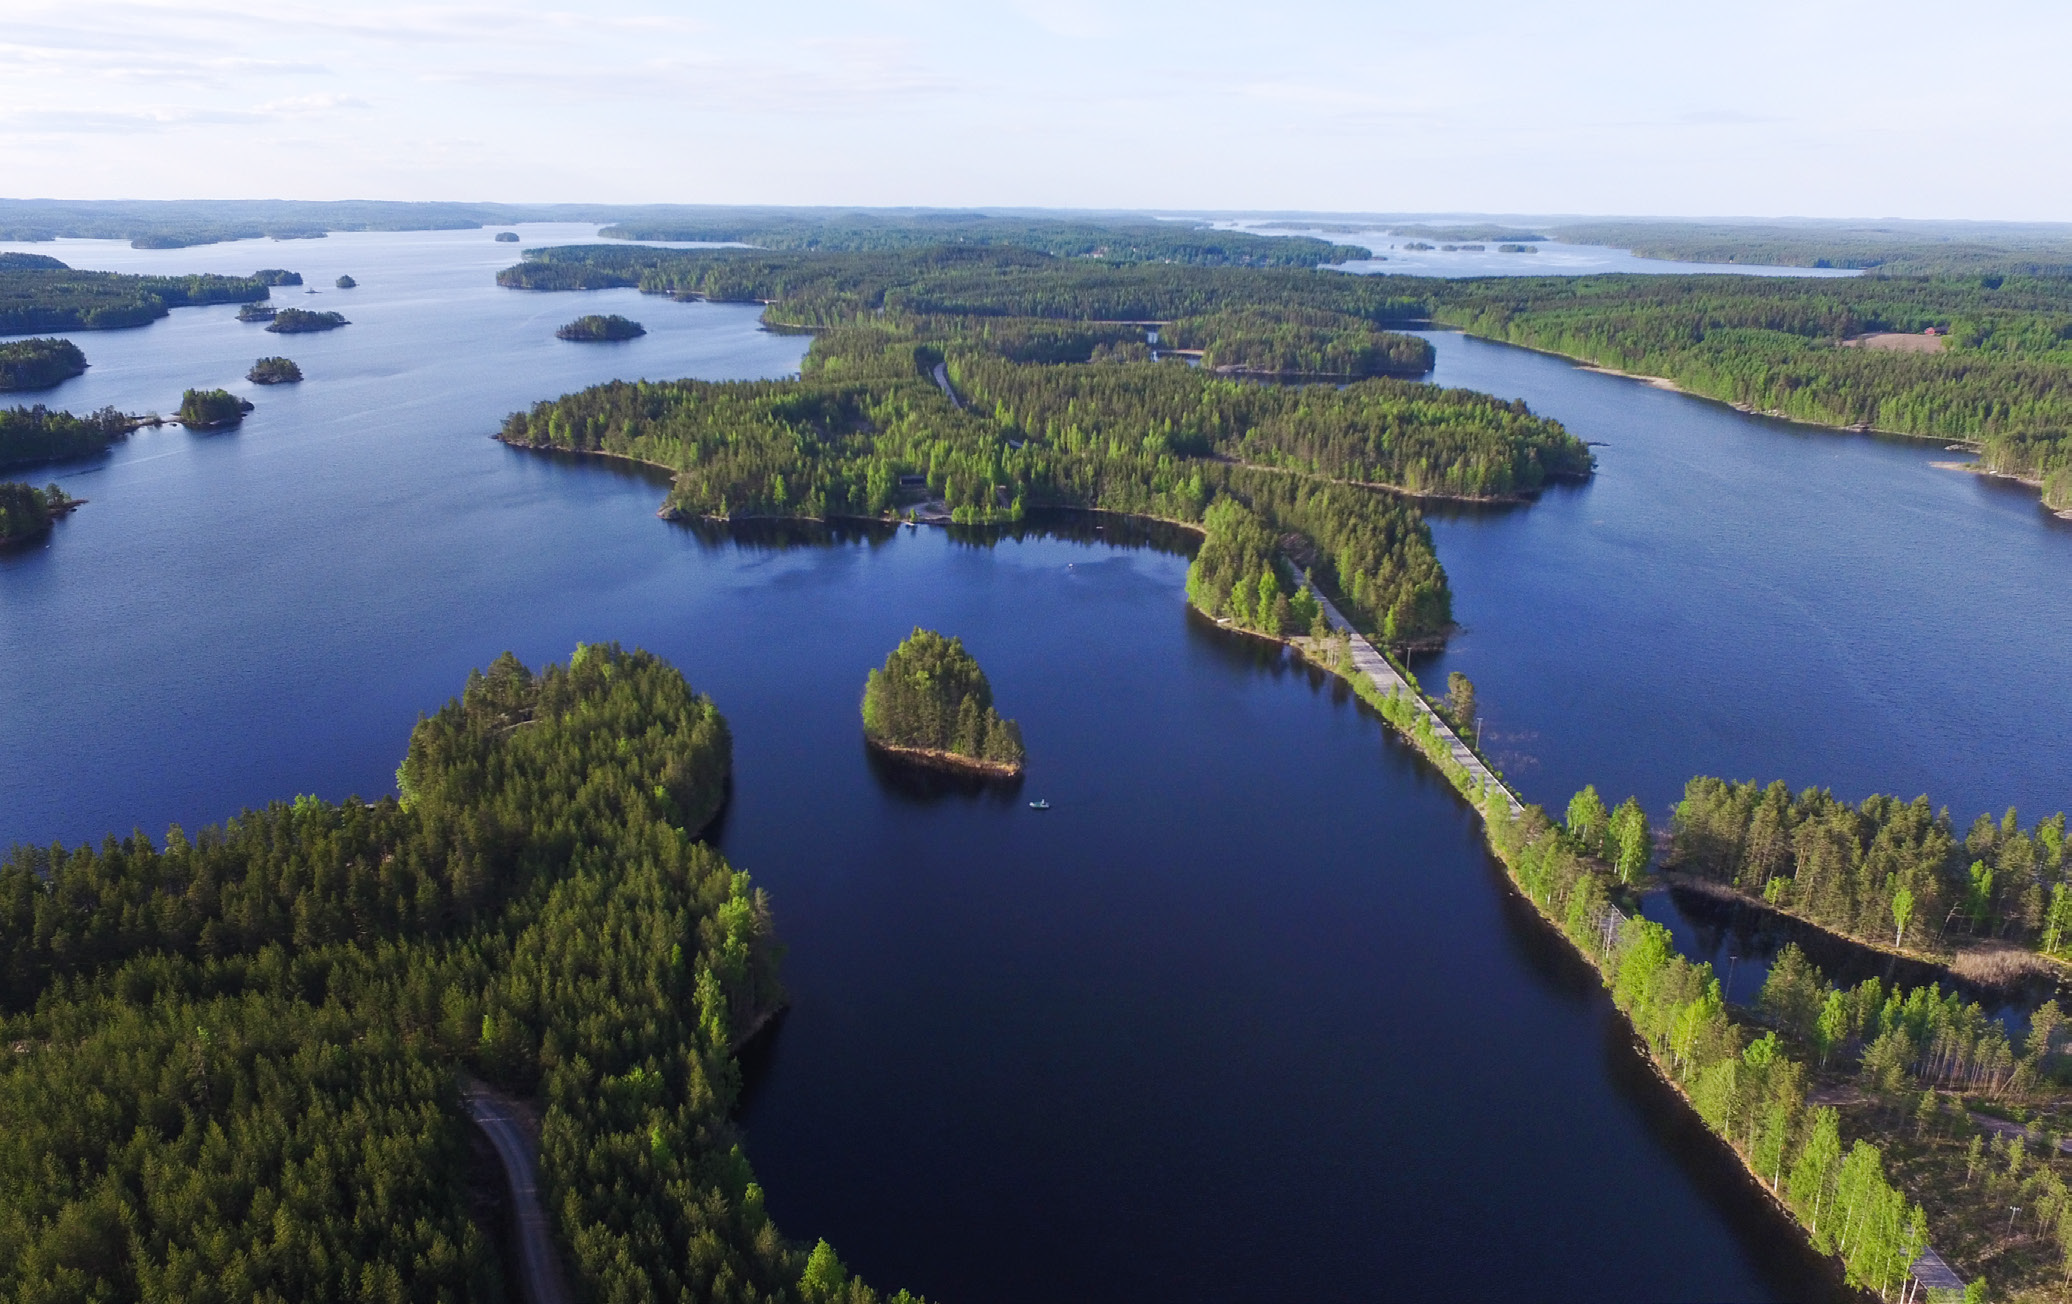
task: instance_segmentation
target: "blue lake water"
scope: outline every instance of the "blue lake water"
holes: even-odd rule
[[[1495,241],[1440,241],[1433,238],[1390,234],[1385,228],[1346,230],[1326,226],[1270,225],[1242,222],[1224,225],[1265,235],[1307,236],[1339,244],[1366,247],[1376,256],[1343,264],[1341,270],[1363,274],[1393,274],[1448,278],[1505,276],[1569,276],[1620,273],[1645,274],[1724,274],[1805,277],[1848,277],[1860,275],[1856,270],[1744,264],[1700,263],[1641,257],[1626,249],[1551,241],[1530,241],[1531,253],[1503,253]],[[1416,242],[1435,247],[1419,250],[1405,247]]]
[[[535,664],[601,638],[655,649],[716,698],[737,738],[736,792],[715,839],[774,895],[795,1005],[750,1063],[745,1144],[787,1234],[829,1240],[870,1279],[950,1300],[1484,1297],[1806,1299],[1830,1289],[1777,1220],[1641,1067],[1596,983],[1504,888],[1466,809],[1356,702],[1275,652],[1190,619],[1180,596],[1186,559],[1111,524],[978,537],[935,531],[700,531],[655,520],[662,484],[644,471],[516,453],[487,439],[510,409],[613,376],[771,377],[795,369],[805,341],[757,331],[753,307],[501,291],[490,278],[513,254],[484,231],[353,235],[175,251],[36,245],[77,265],[175,271],[292,267],[324,292],[277,300],[345,311],[355,324],[325,336],[269,336],[223,308],[183,310],[149,328],[75,335],[95,366],[46,402],[170,409],[184,386],[230,384],[263,352],[294,356],[308,381],[251,393],[259,408],[236,433],[143,432],[100,461],[38,473],[91,500],[41,547],[0,557],[0,843],[199,825],[278,796],[387,792],[411,721],[506,647]],[[1599,479],[1524,509],[1435,520],[1466,632],[1426,676],[1464,668],[1479,682],[1497,749],[1532,798],[1560,802],[1584,780],[1662,808],[1697,769],[1933,793],[1955,805],[2049,804],[2064,775],[2065,532],[2022,496],[1928,466],[1924,449],[1794,430],[1505,348],[1439,336],[1440,380],[1521,396],[1605,446]],[[917,623],[964,636],[1027,733],[1033,764],[1018,792],[931,785],[871,762],[855,717],[864,672]],[[587,311],[624,311],[651,331],[626,345],[564,344],[552,328]],[[586,238],[589,228],[521,229],[537,244]]]

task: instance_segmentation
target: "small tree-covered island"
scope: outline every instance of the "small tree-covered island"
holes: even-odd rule
[[[926,762],[1005,776],[1021,774],[1025,754],[1019,727],[994,709],[990,682],[959,639],[919,627],[889,655],[884,666],[869,673],[862,704],[865,736],[870,745],[882,751]]]
[[[253,383],[268,385],[299,382],[304,378],[299,366],[289,358],[278,356],[271,356],[258,359],[247,373],[247,380]]]
[[[342,314],[335,311],[313,311],[291,308],[279,309],[265,330],[274,333],[305,333],[332,330],[351,323]]]
[[[52,388],[66,380],[84,373],[88,365],[83,352],[71,341],[59,338],[29,338],[0,344],[0,391],[37,390]]]
[[[556,330],[557,339],[576,341],[615,341],[635,338],[645,334],[645,328],[639,323],[617,314],[607,315],[592,314],[581,317]]]
[[[46,533],[56,517],[69,513],[81,500],[73,499],[54,483],[41,490],[19,482],[0,482],[0,547],[28,541]]]
[[[190,429],[212,429],[236,425],[254,408],[253,404],[221,389],[200,390],[191,389],[184,391],[176,419]]]

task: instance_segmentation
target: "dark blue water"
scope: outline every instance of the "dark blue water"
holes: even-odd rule
[[[1977,813],[2019,807],[2026,821],[2072,806],[2072,527],[2043,510],[2034,491],[1931,465],[1965,457],[1931,443],[1845,434],[1760,418],[1527,351],[1442,332],[1429,335],[1439,354],[1434,380],[1522,399],[1598,447],[1599,473],[1587,485],[1555,488],[1529,509],[1436,513],[1431,521],[1463,629],[1444,655],[1418,665],[1420,677],[1438,685],[1454,669],[1475,680],[1487,745],[1528,798],[1559,809],[1587,782],[1614,801],[1630,792],[1662,819],[1693,774],[1826,786],[1851,802],[1875,792],[1929,796],[1966,826]]]
[[[282,341],[208,308],[136,331],[77,336],[96,367],[51,396],[65,406],[169,407],[184,385],[231,382],[259,352],[287,351],[312,379],[255,395],[260,410],[235,434],[150,433],[59,479],[90,502],[41,548],[0,558],[0,842],[201,824],[279,795],[386,792],[411,721],[502,649],[537,662],[609,637],[668,655],[727,712],[737,738],[737,785],[717,840],[774,895],[795,1005],[752,1063],[745,1143],[787,1233],[829,1239],[868,1277],[953,1300],[1491,1297],[1794,1299],[1821,1295],[1820,1274],[1629,1051],[1596,983],[1504,890],[1463,807],[1352,701],[1252,644],[1191,622],[1181,601],[1182,555],[1081,537],[955,538],[946,533],[714,535],[656,521],[661,485],[641,472],[514,453],[486,439],[506,410],[610,375],[774,376],[795,367],[803,341],[756,332],[752,310],[606,295],[536,297],[489,284],[510,251],[466,231],[110,256],[103,264],[178,270],[295,266],[320,285],[351,271],[363,288],[302,299],[347,310],[352,328]],[[1634,398],[1645,435],[1601,432],[1555,404],[1568,369],[1519,352],[1441,342],[1442,375],[1525,395],[1610,447],[1599,483],[1520,512],[1441,525],[1468,632],[1452,656],[1481,682],[1489,713],[1542,767],[1514,769],[1538,797],[1593,779],[1661,805],[1689,767],[1734,769],[1678,724],[1697,653],[1664,633],[1703,625],[1724,574],[1751,590],[1794,592],[1797,551],[1764,547],[1755,508],[1698,493],[1667,513],[1649,501],[1690,478],[1675,441],[1713,449],[1706,409],[1632,386],[1601,390],[1607,413]],[[1034,761],[1020,791],[941,789],[871,762],[855,719],[863,672],[919,622],[965,636],[1025,729]],[[1842,439],[1868,572],[1913,565],[1915,453]],[[1825,611],[1787,603],[1712,659],[1764,684],[1766,639],[1811,640]],[[2014,633],[1976,652],[1980,697],[2048,695]],[[1849,747],[1802,751],[1794,727],[1750,732],[1741,765],[1819,770]],[[646,339],[601,349],[552,341],[553,325],[604,309],[645,321]],[[1989,494],[1975,513],[2006,558],[2064,540]],[[2056,611],[2048,570],[2002,568],[2007,626]],[[1774,713],[1817,715],[1829,683],[1776,674]],[[1916,622],[1899,612],[1856,636],[1920,643]],[[1547,607],[1624,586],[1634,595],[1555,620]],[[1683,584],[1667,573],[1680,533],[1702,540]],[[1921,765],[1962,767],[1966,751],[1921,745]],[[1622,566],[1585,545],[1624,531]],[[2020,770],[2015,742],[1969,745]],[[1705,696],[1733,737],[1734,699]],[[1540,615],[1503,627],[1513,594]],[[1743,422],[1749,441],[1803,438]],[[1952,476],[1934,492],[1981,495]]]

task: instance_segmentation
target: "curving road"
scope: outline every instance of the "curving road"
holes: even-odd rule
[[[536,1156],[519,1109],[509,1100],[481,1083],[469,1083],[464,1091],[471,1117],[491,1141],[505,1172],[512,1196],[516,1241],[524,1295],[531,1304],[572,1304],[538,1192]]]

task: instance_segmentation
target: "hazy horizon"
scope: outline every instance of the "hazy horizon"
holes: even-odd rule
[[[234,198],[442,200],[493,194],[497,202],[684,203],[1347,214],[1631,215],[2050,221],[2072,216],[2072,175],[2050,165],[2072,114],[2053,89],[2052,55],[2072,38],[2072,13],[2035,3],[1990,4],[1962,24],[1924,3],[1800,6],[1765,0],[1723,16],[1621,2],[1562,12],[1501,0],[1469,16],[1397,4],[1359,6],[1315,0],[1268,13],[1247,6],[1023,0],[983,12],[914,0],[794,4],[780,24],[760,12],[627,3],[593,15],[546,5],[355,5],[15,0],[0,46],[0,173],[10,194],[71,199]]]

